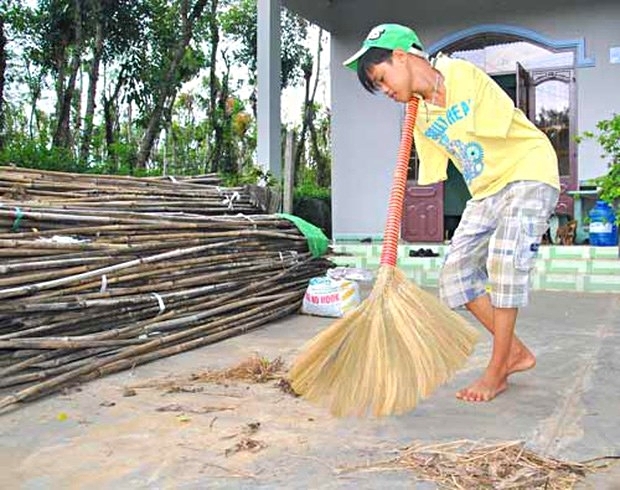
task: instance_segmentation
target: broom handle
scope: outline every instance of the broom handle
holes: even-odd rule
[[[403,210],[406,185],[408,171],[408,167],[413,139],[413,131],[417,114],[419,99],[414,96],[407,105],[406,115],[401,134],[401,139],[389,202],[388,209],[387,222],[385,228],[381,256],[380,261],[380,265],[384,265],[395,266],[397,261],[397,253]]]

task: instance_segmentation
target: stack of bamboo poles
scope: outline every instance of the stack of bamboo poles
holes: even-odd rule
[[[37,201],[41,205],[53,207],[61,207],[68,204],[89,211],[94,211],[103,208],[110,211],[130,211],[144,213],[194,213],[202,215],[242,214],[256,214],[261,212],[252,202],[247,187],[221,187],[216,176],[208,175],[191,178],[143,178],[120,176],[78,174],[9,167],[0,167],[0,194],[4,200],[27,201]]]
[[[106,208],[107,201],[89,210],[69,198],[63,204],[59,190],[54,204],[37,201],[0,201],[0,410],[94,378],[231,337],[294,312],[299,308],[309,278],[324,274],[330,262],[311,257],[306,239],[290,221],[273,215],[206,216],[188,213],[140,212]],[[202,198],[198,197],[189,209],[199,206]]]

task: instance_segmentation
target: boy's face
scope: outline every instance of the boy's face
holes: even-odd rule
[[[368,71],[369,78],[374,82],[375,86],[387,96],[398,102],[407,103],[416,91],[415,83],[417,78],[414,74],[413,60],[409,60],[409,55],[401,50],[395,50],[392,55],[391,61],[386,61],[372,66]]]
[[[424,69],[425,60],[416,56],[410,55],[400,49],[396,49],[392,54],[392,59],[372,66],[368,71],[368,75],[378,89],[394,101],[406,103],[410,101],[413,95],[420,92],[422,88],[420,77],[415,74]]]

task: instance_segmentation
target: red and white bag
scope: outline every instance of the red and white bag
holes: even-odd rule
[[[305,314],[328,317],[342,317],[359,305],[360,301],[359,285],[354,281],[343,279],[335,279],[328,277],[315,277],[310,280],[304,296],[301,313]]]

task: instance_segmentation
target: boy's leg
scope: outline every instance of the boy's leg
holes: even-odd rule
[[[529,273],[533,265],[540,238],[546,229],[549,216],[553,210],[557,201],[558,194],[556,190],[543,184],[532,182],[519,182],[511,185],[500,193],[501,202],[498,211],[502,217],[491,239],[487,267],[489,271],[492,293],[491,315],[483,300],[474,299],[467,305],[493,334],[493,351],[491,359],[482,377],[468,387],[458,392],[457,397],[467,401],[488,401],[506,389],[508,374],[526,368],[529,362],[533,367],[534,357],[528,362],[527,356],[519,356],[518,352],[523,343],[516,341],[513,345],[515,324],[519,307],[527,305],[528,295]]]
[[[457,392],[457,397],[466,401],[489,401],[506,389],[509,370],[509,359],[510,359],[518,308],[493,308],[493,347],[491,359],[482,377],[466,388]]]
[[[469,201],[458,228],[455,233],[440,276],[440,294],[444,302],[453,307],[465,304],[478,320],[495,336],[497,324],[502,331],[494,340],[494,352],[488,372],[485,377],[467,389],[457,393],[457,397],[467,400],[478,401],[491,399],[505,389],[507,373],[522,369],[525,362],[517,360],[522,352],[529,352],[518,339],[512,343],[512,338],[517,312],[500,311],[496,312],[485,289],[487,279],[487,263],[489,243],[498,225],[497,212],[499,205],[499,199],[492,197],[481,201]],[[530,368],[536,362],[531,355]],[[524,351],[517,351],[518,347],[523,347]]]
[[[513,335],[511,346],[510,356],[508,362],[508,375],[518,372],[531,369],[536,365],[536,360],[534,355],[516,335]],[[465,306],[490,333],[494,335],[495,331],[494,320],[494,308],[488,294],[484,294],[467,304]]]

